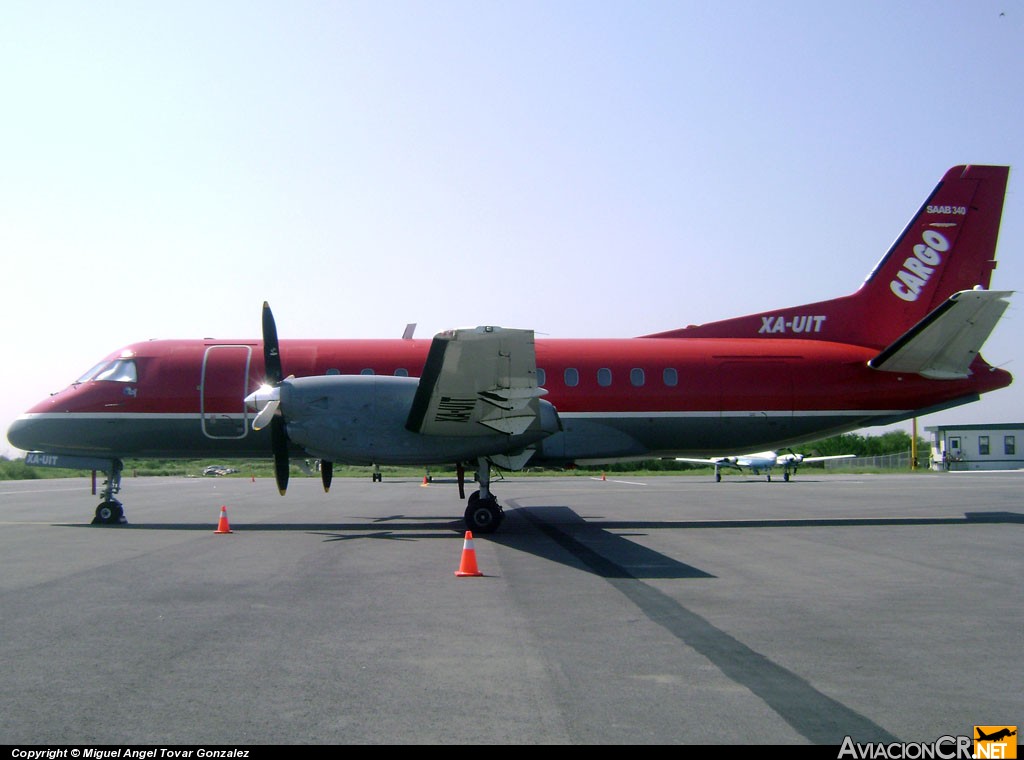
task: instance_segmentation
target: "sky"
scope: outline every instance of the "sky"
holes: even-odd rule
[[[1024,283],[1024,6],[1021,0],[826,3],[588,1],[268,1],[6,0],[0,7],[0,309],[5,351],[0,428],[122,346],[150,338],[259,337],[261,303],[270,301],[281,338],[400,337],[407,323],[417,323],[416,337],[479,323],[533,329],[539,337],[628,337],[845,295],[856,290],[949,167],[970,162],[1012,166],[992,288],[1019,291]],[[926,425],[1024,422],[1024,373],[1018,383],[966,406],[917,419],[921,435]],[[1021,296],[1016,297],[982,352],[989,362],[1021,373]],[[3,435],[0,456],[18,457]]]

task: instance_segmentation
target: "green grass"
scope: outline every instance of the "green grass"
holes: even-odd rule
[[[239,471],[226,477],[274,477],[273,460],[268,458],[256,460],[174,460],[128,459],[124,462],[124,477],[155,476],[202,477],[204,468],[212,464],[228,466]],[[591,477],[602,473],[649,477],[661,475],[688,475],[705,476],[713,474],[714,468],[671,460],[652,459],[646,461],[583,467],[570,470],[541,468],[526,468],[515,476],[574,475]],[[877,436],[846,434],[818,441],[799,447],[802,451],[825,455],[851,453],[863,457],[905,452],[911,449],[911,437],[902,431],[890,431]],[[72,477],[82,477],[88,473],[82,471],[29,466],[21,459],[12,461],[0,456],[0,480],[17,480]],[[384,477],[422,478],[426,471],[424,467],[380,467]],[[827,472],[851,474],[909,472],[913,470],[867,467],[830,467]],[[369,477],[372,468],[365,466],[334,465],[334,477]],[[430,467],[431,476],[441,478],[456,478],[455,468],[451,467]],[[308,474],[293,459],[289,477],[319,477],[315,472]],[[800,473],[816,470],[823,473],[823,464],[802,465]],[[927,443],[918,438],[918,450],[927,452]],[[466,471],[467,481],[472,479],[472,471]],[[926,465],[916,471],[927,471]]]
[[[223,465],[239,471],[223,477],[244,478],[272,478],[274,473],[273,460],[163,460],[129,459],[124,462],[123,477],[203,477],[204,468],[212,464]],[[714,468],[675,462],[670,460],[652,460],[627,464],[621,463],[604,467],[592,466],[569,469],[547,468],[529,468],[508,475],[517,477],[560,476],[598,477],[603,474],[607,477],[616,476],[651,477],[667,475],[713,477]],[[9,460],[0,458],[0,480],[22,480],[79,477],[88,476],[88,471],[27,466],[23,460]],[[385,466],[380,468],[385,478],[422,478],[429,470],[422,467]],[[373,468],[366,466],[334,465],[334,478],[368,478]],[[910,470],[860,467],[829,467],[828,474],[855,474],[905,472]],[[429,473],[432,478],[453,479],[457,476],[454,467],[430,467]],[[292,478],[319,477],[315,470],[308,473],[294,461],[289,471]],[[801,467],[797,477],[811,473],[825,473],[823,466],[806,465]],[[723,477],[749,477],[750,473],[729,473]],[[467,469],[466,480],[472,481],[472,471]],[[495,470],[496,480],[501,471]],[[781,478],[781,470],[776,475]]]

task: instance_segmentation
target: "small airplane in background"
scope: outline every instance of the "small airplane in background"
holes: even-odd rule
[[[504,515],[491,487],[491,468],[564,467],[656,458],[705,457],[714,452],[783,449],[866,427],[889,424],[972,402],[1013,382],[1010,373],[986,362],[979,351],[1009,304],[1010,291],[989,290],[1010,167],[963,164],[949,169],[859,288],[849,295],[636,337],[535,339],[534,330],[485,326],[441,332],[429,340],[415,339],[411,326],[402,339],[278,339],[275,318],[264,303],[261,338],[158,340],[134,343],[113,352],[68,387],[40,401],[9,426],[8,441],[27,453],[26,464],[102,471],[108,474],[93,523],[107,525],[126,523],[119,493],[124,458],[273,458],[278,491],[286,492],[291,458],[317,460],[325,492],[331,484],[332,464],[429,466],[454,464],[466,527],[479,534],[495,531]],[[528,298],[530,281],[509,262],[505,276],[494,275],[493,292]],[[800,263],[828,268],[837,253],[824,239]],[[465,469],[475,470],[478,489],[466,497]],[[837,237],[860,218],[852,212],[834,228]],[[52,336],[47,350],[59,350],[58,336]]]
[[[746,469],[756,475],[764,474],[769,482],[771,481],[771,471],[777,467],[783,467],[783,480],[788,482],[791,476],[796,474],[798,468],[801,464],[856,457],[852,454],[823,456],[809,456],[790,451],[781,455],[775,451],[766,451],[751,454],[704,459],[677,457],[676,461],[715,466],[715,482],[720,482],[722,478],[721,472],[722,468],[741,470]]]

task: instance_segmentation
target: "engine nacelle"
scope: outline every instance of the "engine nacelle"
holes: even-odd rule
[[[280,410],[284,417],[289,439],[315,457],[341,463],[366,465],[375,464],[426,465],[459,462],[483,456],[515,453],[559,430],[558,411],[549,403],[539,399],[540,411],[537,423],[521,434],[515,435],[494,432],[482,426],[482,433],[469,436],[430,436],[410,431],[405,427],[419,382],[417,378],[377,375],[328,375],[324,376],[285,379],[280,386]]]

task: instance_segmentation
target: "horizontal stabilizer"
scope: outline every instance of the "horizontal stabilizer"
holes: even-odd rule
[[[959,379],[968,377],[970,366],[1009,304],[1008,299],[1012,291],[967,290],[955,293],[891,345],[869,361],[869,366],[882,371],[915,373],[934,379]]]
[[[435,336],[415,395],[406,426],[411,431],[427,435],[474,436],[492,435],[496,432],[513,436],[522,434],[540,422],[540,399],[547,391],[537,386],[537,378],[534,333],[530,330],[478,327],[448,331]]]

